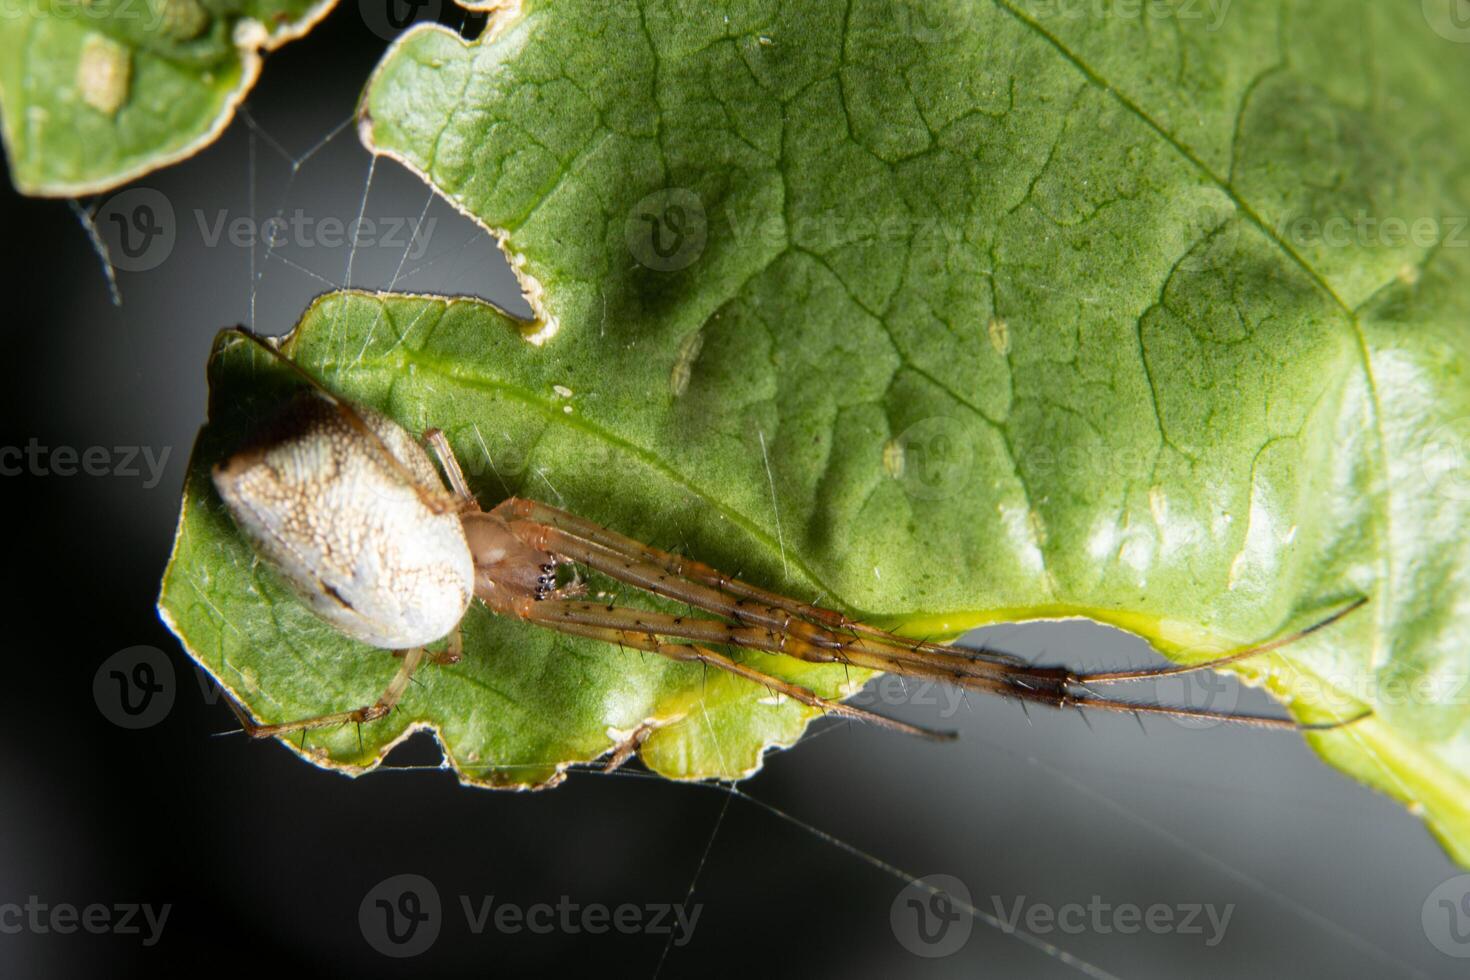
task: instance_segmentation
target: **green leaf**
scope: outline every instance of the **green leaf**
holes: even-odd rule
[[[292,352],[337,390],[414,425],[448,427],[486,502],[513,492],[546,498],[622,531],[916,634],[951,636],[993,621],[1081,615],[1137,631],[1175,659],[1194,662],[1304,624],[1355,595],[1370,604],[1328,631],[1239,668],[1307,722],[1373,716],[1308,739],[1329,762],[1413,806],[1460,861],[1470,861],[1470,607],[1466,599],[1470,490],[1463,450],[1470,438],[1470,234],[1466,230],[1470,126],[1463,125],[1470,50],[1436,33],[1417,5],[1344,0],[1328,18],[1307,1],[1120,5],[1083,18],[1072,4],[871,0],[793,4],[526,3],[497,17],[479,43],[431,27],[407,33],[386,56],[362,101],[364,139],[419,172],[457,206],[503,236],[538,317],[521,331],[479,302],[332,295],[306,314]],[[619,651],[573,644],[474,613],[468,655],[378,731],[324,737],[328,761],[361,765],[411,720],[439,725],[452,758],[481,764],[588,759],[639,718],[680,719],[651,738],[643,758],[669,776],[733,775],[800,729],[800,711],[760,704],[761,692]],[[224,410],[263,386],[229,355],[215,360],[215,419],[202,438],[162,606],[196,657],[269,720],[365,704],[392,671],[381,656],[353,657],[251,561],[200,475],[224,448]]]
[[[419,297],[385,297],[349,292],[323,296],[309,310],[284,351],[333,390],[385,412],[413,431],[442,427],[482,503],[516,493],[577,503],[581,513],[667,545],[671,528],[691,542],[718,542],[734,568],[753,555],[768,572],[770,543],[754,522],[714,506],[706,488],[632,441],[603,415],[612,392],[582,360],[531,358],[515,322],[482,302]],[[776,707],[763,687],[690,664],[571,638],[496,617],[475,603],[464,622],[465,657],[458,665],[425,667],[396,711],[371,725],[313,732],[291,745],[313,762],[356,772],[373,765],[412,729],[432,727],[464,782],[492,786],[554,785],[567,764],[596,758],[646,723],[658,729],[643,746],[644,761],[673,778],[753,773],[766,746],[792,744],[815,712],[788,700]],[[211,418],[192,454],[179,530],[160,600],[161,613],[198,662],[262,719],[288,721],[373,703],[397,669],[392,656],[341,637],[291,594],[275,571],[256,559],[213,489],[208,467],[237,449],[286,399],[296,376],[254,348],[223,335],[210,364]],[[828,695],[852,694],[869,675],[754,653],[752,662]]]
[[[77,196],[102,192],[190,156],[219,136],[254,83],[264,52],[303,35],[332,8],[337,0],[11,0],[0,14],[0,121],[14,185],[24,194],[52,196]]]

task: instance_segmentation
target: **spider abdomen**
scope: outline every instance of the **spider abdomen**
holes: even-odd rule
[[[311,396],[295,399],[261,441],[213,468],[213,482],[239,527],[315,613],[349,637],[380,648],[405,649],[439,640],[455,628],[466,611],[474,589],[474,567],[458,513],[436,508],[425,498],[424,488],[443,486],[426,452],[406,431],[382,414],[358,407],[357,414],[377,438],[372,439],[331,403]],[[384,458],[385,447],[400,466]]]

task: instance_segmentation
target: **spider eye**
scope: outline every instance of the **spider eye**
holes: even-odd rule
[[[535,585],[535,599],[540,600],[545,599],[557,586],[557,563],[553,561],[545,563],[540,566]]]

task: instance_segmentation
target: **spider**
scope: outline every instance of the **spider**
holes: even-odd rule
[[[1276,650],[1338,621],[1367,600],[1352,601],[1304,629],[1201,664],[1083,673],[1056,666],[1037,666],[1005,653],[959,648],[905,638],[835,611],[739,580],[699,561],[659,549],[532,498],[510,497],[487,512],[473,495],[443,431],[429,428],[420,442],[383,414],[339,398],[264,338],[235,327],[231,331],[287,365],[309,386],[255,442],[212,468],[213,483],[241,531],[316,613],[347,636],[401,656],[399,669],[375,704],[274,724],[258,724],[230,702],[249,736],[267,737],[352,722],[368,723],[390,712],[425,659],[452,664],[463,656],[459,622],[475,599],[493,612],[567,634],[721,670],[828,713],[934,739],[954,737],[829,698],[733,658],[726,650],[751,650],[926,679],[1051,707],[1215,719],[1281,730],[1329,729],[1344,723],[1301,725],[1288,719],[1135,702],[1098,694],[1095,686],[1147,680],[1213,668]],[[649,595],[678,602],[699,614],[677,615],[590,599],[580,573],[562,577],[562,568],[591,570]],[[429,655],[425,645],[448,638],[444,651]],[[443,479],[423,445],[437,458]]]

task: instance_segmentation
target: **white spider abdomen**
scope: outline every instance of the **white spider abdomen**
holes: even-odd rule
[[[458,513],[436,509],[429,501],[443,493],[440,478],[426,452],[405,430],[381,414],[361,407],[355,411],[378,438],[366,435],[341,408],[315,396],[296,399],[264,440],[214,468],[213,481],[234,519],[262,556],[269,560],[316,613],[349,637],[380,648],[407,649],[439,640],[456,627],[468,607],[474,584],[474,567]],[[384,455],[385,447],[401,465],[395,466]]]

